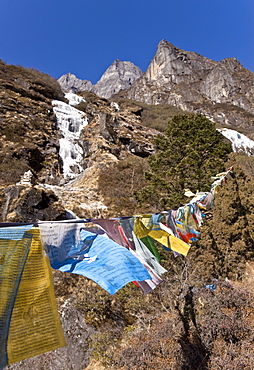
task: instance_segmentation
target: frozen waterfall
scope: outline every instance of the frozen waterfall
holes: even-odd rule
[[[76,174],[81,172],[83,169],[80,164],[83,158],[83,150],[79,143],[80,134],[83,128],[88,124],[88,120],[84,112],[78,110],[70,105],[65,103],[61,101],[52,100],[53,110],[56,115],[57,121],[57,126],[61,133],[63,137],[59,140],[60,144],[60,149],[59,154],[63,162],[63,174],[65,178],[74,178]]]

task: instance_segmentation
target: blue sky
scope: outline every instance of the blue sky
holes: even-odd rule
[[[229,57],[235,57],[247,68],[254,71],[254,0],[107,0],[0,0],[0,58],[9,64],[21,65],[25,67],[33,67],[56,78],[68,72],[74,73],[78,78],[91,80],[94,84],[115,59],[131,61],[145,71],[156,51],[156,47],[160,40],[164,39],[184,50],[193,51],[215,60],[219,60]]]

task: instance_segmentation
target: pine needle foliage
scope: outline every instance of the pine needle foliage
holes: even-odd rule
[[[216,130],[215,124],[204,116],[192,114],[193,115],[179,115],[175,116],[169,121],[164,135],[158,135],[155,142],[157,152],[149,158],[150,170],[145,175],[148,185],[138,192],[135,195],[140,203],[149,203],[152,208],[156,205],[158,211],[168,208],[178,207],[182,203],[187,201],[184,195],[184,189],[188,188],[194,192],[199,191],[206,191],[210,189],[211,181],[211,176],[224,170],[224,165],[228,155],[231,151],[231,145],[225,141],[224,137]]]

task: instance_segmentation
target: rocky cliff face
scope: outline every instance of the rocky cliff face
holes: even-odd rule
[[[125,96],[131,99],[145,102],[149,104],[171,104],[185,110],[203,114],[217,123],[248,127],[254,125],[254,110],[253,106],[254,102],[254,74],[250,71],[246,69],[234,58],[225,59],[219,62],[206,58],[199,54],[182,50],[178,48],[163,39],[158,46],[156,54],[145,73],[130,87]]]
[[[108,98],[117,93],[121,90],[127,90],[142,74],[141,69],[129,61],[125,61],[115,60],[109,68],[105,72],[97,83],[94,86],[90,81],[78,79],[75,75],[69,73],[60,77],[58,80],[64,92],[90,91],[94,92],[96,94],[101,97]]]

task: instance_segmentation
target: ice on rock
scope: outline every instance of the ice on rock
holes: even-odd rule
[[[232,149],[234,152],[243,151],[247,154],[249,155],[253,155],[254,153],[254,141],[250,139],[246,136],[236,131],[231,129],[224,128],[222,129],[216,129],[224,136],[229,140],[231,141],[232,145]]]
[[[52,103],[54,112],[57,118],[57,127],[66,135],[64,136],[69,136],[78,138],[82,129],[89,123],[85,114],[85,113],[61,101],[53,100]]]
[[[60,149],[59,154],[63,162],[63,174],[65,178],[74,178],[76,174],[81,172],[83,170],[80,164],[83,158],[83,150],[78,141],[79,140],[82,129],[88,124],[88,120],[84,112],[80,111],[72,106],[61,101],[53,100],[52,102],[54,113],[56,114],[57,122],[57,127],[62,134],[63,138],[59,139],[60,145]]]
[[[72,93],[67,93],[66,92],[65,97],[69,102],[69,105],[73,106],[77,105],[82,102],[85,102],[85,99],[82,97],[76,94]]]

